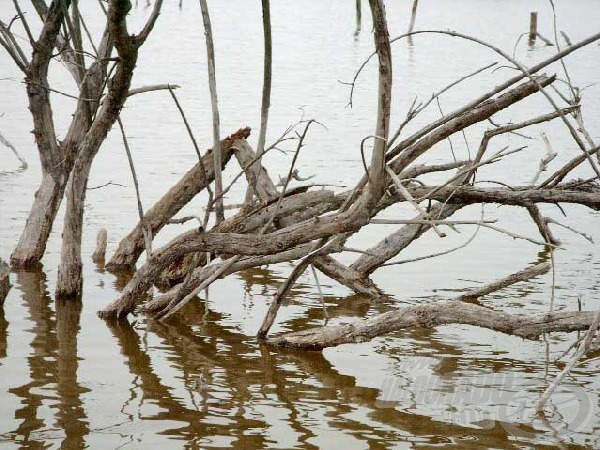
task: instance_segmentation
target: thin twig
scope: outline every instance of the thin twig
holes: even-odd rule
[[[537,403],[535,408],[538,413],[542,412],[546,403],[561,382],[577,364],[582,357],[590,350],[592,343],[600,323],[600,311],[595,316],[585,336],[585,339],[582,340],[577,350],[571,359],[563,369],[557,376],[551,385],[543,393]]]
[[[310,266],[316,285],[320,300],[322,305],[324,317],[324,326],[326,326],[329,319],[329,315],[325,304],[325,300],[323,294],[320,282],[319,281],[318,276],[313,264],[310,264]]]
[[[4,145],[10,149],[14,154],[19,161],[21,165],[19,170],[25,170],[29,167],[26,161],[18,152],[12,143],[6,139],[0,132],[0,143]]]

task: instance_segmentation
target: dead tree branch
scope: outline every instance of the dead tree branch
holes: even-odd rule
[[[470,325],[490,329],[506,334],[534,340],[544,333],[581,331],[588,329],[598,315],[596,312],[564,312],[549,314],[510,314],[496,311],[480,306],[459,301],[444,301],[431,304],[405,307],[352,324],[314,328],[298,332],[290,333],[268,339],[267,343],[278,346],[307,350],[317,350],[349,343],[367,342],[379,336],[413,327],[433,328],[442,325],[455,324]]]

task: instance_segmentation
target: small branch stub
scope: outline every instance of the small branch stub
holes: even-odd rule
[[[532,46],[534,45],[536,40],[537,34],[537,12],[531,12],[530,15],[530,22],[529,41],[529,45]]]

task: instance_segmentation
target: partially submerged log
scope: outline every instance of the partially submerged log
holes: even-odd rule
[[[496,311],[480,306],[459,301],[444,301],[430,304],[407,307],[385,313],[378,316],[351,324],[314,328],[267,339],[267,343],[283,347],[307,350],[318,350],[343,344],[366,342],[378,336],[413,327],[431,328],[442,325],[455,324],[472,325],[532,340],[545,333],[554,332],[567,332],[588,330],[597,313],[595,312],[568,312],[533,314],[510,314]]]
[[[145,216],[145,220],[154,236],[167,224],[169,220],[200,192],[204,189],[214,180],[213,159],[213,153],[210,149],[195,166],[187,172],[181,180],[175,185],[157,202],[148,211]],[[145,247],[141,223],[138,223],[134,229],[121,241],[115,253],[106,266],[107,270],[113,271],[132,268],[143,251]],[[246,139],[250,134],[250,128],[243,128],[221,142],[221,160],[223,167],[227,164],[233,153],[232,144],[238,139]]]
[[[540,315],[518,316],[497,312],[479,305],[466,303],[465,300],[473,300],[522,281],[526,281],[548,272],[552,266],[548,263],[539,263],[484,286],[468,291],[449,301],[442,301],[415,306],[401,308],[371,318],[347,325],[316,327],[298,332],[288,333],[267,340],[270,344],[307,350],[318,350],[347,343],[365,342],[384,334],[415,326],[430,327],[448,324],[469,324],[491,329],[505,333],[532,339],[545,332],[544,326],[550,327],[549,331],[573,331],[585,326],[589,317],[575,318],[576,313],[567,313],[557,316]]]

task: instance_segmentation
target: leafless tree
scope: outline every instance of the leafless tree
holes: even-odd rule
[[[17,13],[15,20],[20,21],[28,37],[30,50],[25,49],[15,37],[10,25],[0,21],[0,43],[23,73],[34,127],[33,132],[40,156],[42,171],[42,181],[36,193],[27,222],[11,258],[12,267],[23,267],[39,262],[45,251],[46,243],[64,195],[67,202],[64,223],[61,258],[56,294],[60,296],[80,296],[82,287],[81,237],[85,195],[91,165],[110,129],[117,119],[130,91],[130,85],[139,50],[152,30],[160,12],[163,0],[156,0],[151,16],[139,34],[130,34],[127,27],[127,15],[132,6],[128,0],[110,0],[105,11],[106,25],[97,47],[90,43],[96,51],[92,54],[83,43],[82,29],[85,25],[78,1],[53,1],[48,5],[42,0],[31,2],[42,22],[41,32],[35,37],[23,12],[18,1],[14,2]],[[66,64],[78,87],[78,93],[72,96],[77,101],[67,133],[61,139],[56,132],[50,95],[55,90],[49,85],[48,72],[50,64],[58,57]]]

